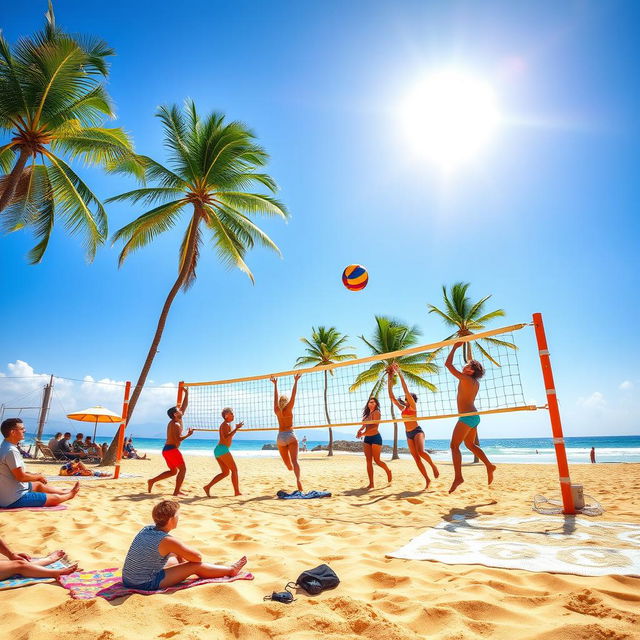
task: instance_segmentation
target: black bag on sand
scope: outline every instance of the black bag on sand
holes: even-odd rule
[[[311,595],[316,595],[327,589],[335,588],[340,582],[339,578],[333,570],[326,564],[322,564],[315,568],[301,573],[296,582],[296,586],[301,588]]]

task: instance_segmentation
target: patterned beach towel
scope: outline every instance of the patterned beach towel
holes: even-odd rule
[[[320,498],[331,497],[332,493],[325,491],[311,491],[304,493],[298,490],[291,493],[288,493],[283,490],[277,491],[277,497],[280,499],[313,499]]]
[[[448,564],[477,564],[491,567],[512,568],[538,572],[563,573],[587,576],[616,575],[640,576],[640,524],[594,521],[575,517],[541,516],[521,518],[512,517],[494,518],[481,516],[468,519],[461,517],[442,522],[413,539],[403,547],[387,556],[395,558],[438,561]]]
[[[13,576],[0,581],[0,590],[4,590],[33,585],[36,584],[51,583],[56,582],[56,578],[37,578],[17,576]],[[59,560],[47,566],[53,569],[61,569],[68,566],[68,562],[64,560]]]
[[[241,573],[232,577],[201,579],[191,579],[174,586],[154,591],[146,591],[126,588],[121,581],[121,569],[115,568],[98,570],[91,572],[78,572],[60,577],[60,582],[65,588],[69,589],[71,597],[75,599],[89,599],[101,597],[108,601],[133,594],[151,595],[156,594],[169,594],[184,589],[205,584],[232,582],[238,580],[253,580],[254,576],[250,573]]]
[[[48,481],[55,483],[67,481],[79,481],[81,482],[86,481],[109,480],[114,480],[113,475],[105,476],[66,476],[52,475],[50,476],[45,476]],[[143,476],[137,474],[120,474],[119,479],[138,478]]]
[[[28,507],[8,508],[0,508],[0,513],[4,512],[25,511],[23,510],[34,511],[51,511],[66,510],[67,506],[63,504],[60,505],[52,506]]]

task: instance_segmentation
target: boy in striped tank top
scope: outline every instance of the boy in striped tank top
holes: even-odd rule
[[[176,585],[193,575],[202,578],[213,578],[237,575],[247,561],[246,555],[231,565],[216,565],[203,562],[201,554],[172,536],[170,532],[178,526],[180,504],[174,501],[164,500],[153,507],[152,516],[155,524],[144,527],[135,537],[127,554],[122,573],[122,581],[126,587],[143,591],[154,591]]]

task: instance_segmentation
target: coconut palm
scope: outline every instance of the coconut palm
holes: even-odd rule
[[[256,215],[288,217],[285,207],[273,197],[249,191],[254,185],[261,185],[274,193],[278,188],[271,177],[259,170],[268,162],[268,155],[255,141],[255,135],[241,122],[227,122],[224,115],[217,113],[201,118],[192,101],[187,101],[183,110],[176,106],[161,106],[157,114],[163,125],[166,146],[169,150],[171,169],[145,156],[139,156],[136,163],[144,167],[146,180],[155,182],[158,186],[148,186],[112,197],[107,201],[123,201],[142,202],[153,207],[115,233],[114,242],[124,242],[119,261],[121,266],[130,253],[149,244],[160,234],[174,228],[184,214],[189,217],[180,246],[177,277],[164,303],[153,339],[130,401],[128,419],[130,420],[158,348],[170,308],[179,289],[186,291],[195,281],[197,265],[204,239],[209,236],[220,260],[228,268],[238,267],[253,281],[253,275],[244,260],[246,253],[257,243],[280,254],[278,247],[250,218]],[[116,169],[128,173],[132,163],[126,162]]]
[[[457,328],[451,335],[447,336],[445,341],[455,337],[462,337],[484,329],[487,322],[495,318],[505,316],[505,310],[499,309],[485,313],[485,305],[491,295],[486,296],[475,303],[471,302],[467,294],[470,284],[459,282],[452,285],[448,292],[446,285],[442,287],[443,293],[444,311],[432,304],[428,304],[429,313],[435,313],[441,317],[446,325]],[[501,365],[492,357],[484,347],[482,343],[502,346],[513,349],[518,348],[513,343],[493,337],[487,337],[475,341],[477,348],[486,358],[497,366]],[[464,346],[463,357],[468,361],[472,356],[472,345],[468,341]],[[436,352],[432,352],[432,358]]]
[[[3,229],[10,232],[25,228],[31,228],[38,242],[28,255],[30,263],[38,263],[45,253],[55,220],[61,221],[68,233],[82,235],[88,259],[92,260],[98,246],[105,241],[108,231],[107,217],[102,203],[70,166],[72,160],[80,157],[86,164],[104,166],[132,155],[131,142],[123,129],[101,127],[104,119],[115,116],[104,84],[108,71],[106,59],[115,52],[103,41],[69,36],[56,26],[53,10],[50,3],[44,30],[32,37],[20,39],[12,49],[0,34],[0,129],[9,139],[0,149],[0,220]]]
[[[339,332],[335,327],[318,326],[318,328],[312,327],[311,339],[301,338],[302,343],[306,344],[305,355],[297,358],[295,366],[315,366],[328,365],[350,359],[356,358],[356,354],[343,352],[349,348],[345,344],[349,337]],[[328,372],[325,368],[324,372],[324,407],[327,424],[331,426],[331,421],[328,408],[328,373],[334,375],[333,369]],[[333,456],[333,430],[329,426],[329,437],[328,456]]]
[[[351,392],[366,384],[372,384],[371,396],[377,397],[384,385],[389,365],[396,363],[407,381],[418,387],[425,388],[432,392],[437,391],[437,387],[422,376],[435,373],[438,369],[437,365],[429,361],[425,362],[424,354],[412,354],[405,356],[393,357],[377,361],[366,370],[360,373],[350,388]],[[375,316],[376,326],[371,340],[367,340],[364,336],[359,336],[370,349],[373,354],[378,355],[410,348],[418,343],[418,337],[423,334],[417,326],[409,327],[400,321],[381,316]],[[397,443],[398,439],[398,425],[394,421],[394,442],[392,459],[398,459]],[[393,404],[391,404],[391,417],[395,420],[395,413]]]

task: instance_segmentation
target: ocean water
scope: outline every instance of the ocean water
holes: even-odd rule
[[[589,454],[591,447],[595,447],[597,463],[623,462],[627,463],[640,462],[640,436],[590,436],[565,438],[568,463],[589,463]],[[551,438],[519,438],[501,439],[481,438],[481,445],[488,457],[495,463],[555,464],[555,452]],[[232,453],[238,457],[278,457],[278,451],[262,451],[262,446],[267,443],[274,444],[275,438],[257,440],[237,437],[233,440]],[[185,454],[211,457],[218,438],[209,439],[189,438],[182,443],[181,448]],[[151,454],[160,454],[165,439],[154,438],[134,437],[134,445],[137,450]],[[450,460],[449,440],[427,440],[426,442],[426,448],[433,451],[432,456],[435,460]],[[327,445],[326,440],[308,440],[307,447],[310,452],[316,445]],[[462,446],[463,459],[468,462],[473,456]],[[405,440],[399,440],[399,447],[407,447]],[[392,446],[392,440],[383,440],[384,444]],[[45,443],[54,434],[44,436]],[[34,438],[27,436],[27,445]],[[400,457],[411,457],[406,454]],[[336,439],[343,439],[337,435]]]

